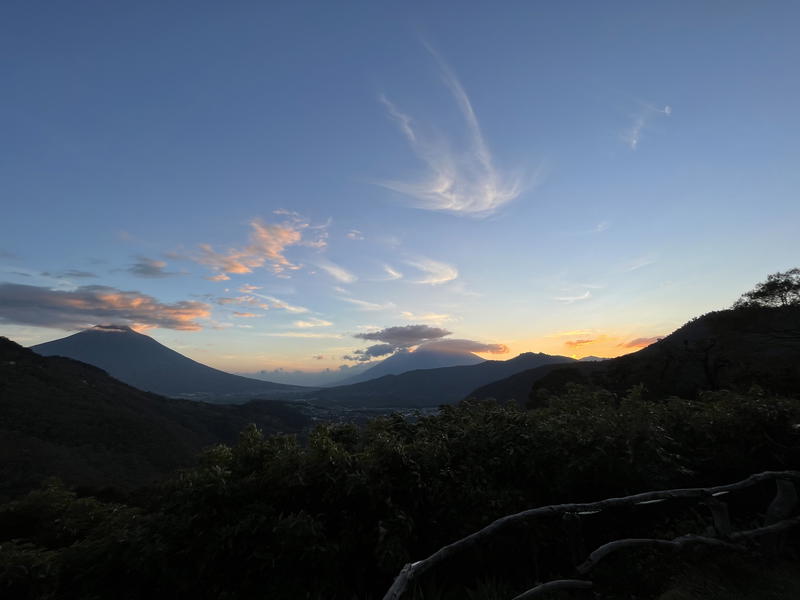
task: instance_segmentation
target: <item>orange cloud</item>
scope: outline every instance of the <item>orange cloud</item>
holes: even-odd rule
[[[284,255],[286,248],[300,243],[302,239],[300,229],[304,226],[287,223],[275,226],[255,219],[249,223],[252,229],[248,245],[241,249],[231,248],[224,252],[218,252],[209,244],[200,244],[200,254],[195,260],[220,272],[213,280],[223,280],[227,278],[220,275],[252,273],[253,269],[268,266],[276,275],[287,270],[295,270],[300,267],[291,263]]]
[[[579,339],[577,340],[568,340],[564,342],[564,345],[573,348],[581,347],[582,346],[595,343],[600,340],[594,339]]]
[[[243,318],[254,318],[264,316],[263,314],[254,313],[246,312],[234,312],[232,316],[234,317]]]
[[[201,326],[197,321],[210,315],[210,305],[197,301],[181,301],[169,304],[160,302],[151,296],[135,291],[124,291],[105,286],[81,286],[72,291],[60,291],[43,287],[5,283],[0,285],[0,322],[51,327],[72,330],[99,324],[125,324],[139,330],[158,327],[179,330],[201,330]]]
[[[631,348],[643,348],[648,346],[662,339],[661,337],[655,336],[657,337],[637,338],[628,342],[619,344],[620,347]]]

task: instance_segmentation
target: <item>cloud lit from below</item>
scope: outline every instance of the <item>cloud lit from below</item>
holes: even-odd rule
[[[93,325],[112,323],[129,325],[139,330],[157,328],[194,331],[202,329],[198,320],[211,316],[209,304],[197,301],[181,301],[173,303],[163,303],[148,295],[135,291],[123,291],[109,286],[82,286],[70,291],[53,290],[45,287],[5,283],[0,285],[0,322],[71,330],[82,329]]]
[[[657,337],[643,337],[637,338],[628,342],[619,344],[620,347],[629,348],[643,348],[648,346],[661,340],[663,338],[655,336]]]
[[[444,339],[425,343],[419,346],[416,351],[426,350],[442,352],[465,353],[476,353],[505,354],[509,352],[509,348],[504,344],[490,343],[486,343],[465,339]]]

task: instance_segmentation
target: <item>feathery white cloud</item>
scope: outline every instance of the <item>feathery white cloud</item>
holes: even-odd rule
[[[448,140],[435,140],[424,135],[415,125],[414,119],[402,111],[384,95],[379,95],[379,100],[386,108],[389,115],[396,123],[414,152],[428,167],[428,175],[419,181],[380,181],[378,184],[414,199],[415,206],[423,209],[475,216],[487,216],[518,197],[522,191],[521,177],[499,171],[495,165],[469,97],[453,71],[433,49],[426,45],[439,67],[444,84],[450,91],[464,122],[467,140],[466,145],[453,143]]]
[[[403,274],[387,264],[382,267],[384,271],[387,275],[387,280],[395,280],[403,278]]]
[[[622,139],[634,152],[638,147],[644,131],[652,118],[659,115],[668,116],[672,115],[672,107],[668,105],[661,109],[655,107],[650,105],[645,105],[633,118],[633,122],[630,128],[622,134]]]
[[[294,321],[293,324],[296,327],[303,329],[303,328],[326,327],[332,326],[334,324],[331,322],[323,319],[317,318],[309,318],[311,319]]]
[[[404,261],[409,265],[419,270],[425,275],[420,279],[414,280],[415,283],[437,285],[455,280],[459,274],[457,268],[444,262],[437,261],[427,258],[419,258],[419,259]]]
[[[369,311],[376,311],[387,310],[395,308],[394,304],[390,302],[381,304],[344,296],[339,296],[338,299],[351,304],[362,310]]]
[[[323,270],[336,280],[342,283],[352,283],[357,281],[358,277],[343,267],[340,266],[327,259],[318,259],[313,263],[318,267]]]
[[[264,333],[260,335],[271,337],[278,337],[308,339],[340,339],[344,336],[340,334],[331,334],[308,332],[274,332],[272,333]]]
[[[556,297],[555,300],[565,303],[570,304],[580,301],[590,299],[591,295],[590,291],[587,291],[580,295],[574,296]]]

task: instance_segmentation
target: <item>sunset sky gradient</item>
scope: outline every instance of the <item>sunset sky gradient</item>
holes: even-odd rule
[[[4,137],[0,149],[0,334],[30,346],[99,323],[130,324],[192,358],[229,371],[338,368],[370,343],[357,335],[393,326],[426,325],[451,331],[451,338],[509,352],[482,356],[505,359],[527,350],[578,356],[614,356],[641,348],[699,314],[726,307],[769,273],[797,266],[800,255],[800,35],[800,4],[788,2],[506,2],[272,2],[268,3],[92,2],[49,3],[9,1],[0,6],[0,121]]]

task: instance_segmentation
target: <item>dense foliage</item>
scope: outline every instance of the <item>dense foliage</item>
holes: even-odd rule
[[[750,306],[766,307],[795,306],[800,306],[800,268],[794,268],[783,272],[770,274],[765,281],[756,285],[754,289],[743,294],[739,300],[735,303],[734,307],[738,308]]]
[[[186,400],[170,399],[138,390],[108,376],[104,371],[77,361],[60,357],[43,357],[0,336],[0,502],[38,486],[47,477],[56,475],[69,484],[97,490],[107,487],[130,489],[167,475],[177,468],[193,464],[196,454],[209,444],[235,441],[239,432],[250,422],[258,423],[266,432],[301,431],[307,420],[288,403],[257,401],[235,406],[221,406]]]
[[[0,587],[7,598],[137,598],[159,596],[203,598],[378,598],[404,563],[415,560],[505,514],[533,506],[563,501],[584,501],[677,485],[726,483],[761,470],[800,467],[800,442],[795,424],[800,422],[800,402],[752,389],[749,393],[713,392],[694,400],[645,401],[638,387],[620,398],[604,390],[569,385],[564,393],[546,398],[546,406],[528,412],[514,405],[484,401],[444,407],[440,414],[411,421],[395,416],[376,419],[363,426],[325,424],[316,428],[305,445],[290,436],[265,437],[255,428],[246,429],[235,446],[215,446],[204,453],[200,464],[124,505],[77,497],[54,482],[0,509]],[[514,557],[499,552],[479,557],[489,571]],[[461,570],[459,585],[472,586]],[[623,534],[625,523],[612,524]]]

